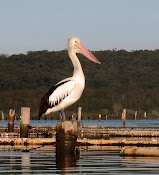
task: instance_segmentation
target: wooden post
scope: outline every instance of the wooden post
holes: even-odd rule
[[[56,130],[56,153],[59,154],[67,154],[74,153],[76,144],[77,134],[77,123],[76,125],[74,124],[70,121],[60,121],[57,123]]]
[[[126,115],[126,109],[123,109],[122,117],[123,127],[125,128]]]
[[[79,130],[81,126],[81,121],[82,111],[82,107],[78,107],[78,123],[77,121],[78,129]]]
[[[30,115],[30,108],[26,107],[22,107],[21,110],[21,120],[20,133],[20,137],[23,138],[23,137],[27,138],[28,136],[29,129]]]
[[[144,113],[144,117],[146,118],[146,114],[147,115],[145,111]]]
[[[2,117],[2,121],[4,121],[5,117],[4,118],[4,114],[1,110]]]
[[[15,114],[15,110],[10,109],[9,112],[9,119],[8,128],[8,132],[14,132],[14,126]]]
[[[100,113],[99,115],[99,119],[98,117],[99,121],[100,121],[102,117]]]
[[[137,111],[135,111],[135,121],[137,117]]]
[[[60,121],[57,123],[56,130],[56,164],[58,169],[61,169],[75,166],[76,162],[75,160],[76,154],[75,147],[77,143],[77,122],[65,121]]]

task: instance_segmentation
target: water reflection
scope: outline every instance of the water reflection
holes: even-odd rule
[[[76,167],[76,163],[79,158],[79,150],[75,150],[77,151],[74,153],[63,153],[63,154],[59,152],[56,150],[56,165],[57,169],[64,170],[62,169],[67,169],[72,167]]]
[[[134,173],[134,172],[138,173],[147,174],[159,174],[159,157],[131,157],[127,156],[125,157],[121,157],[122,165],[123,168],[129,170],[129,173]]]
[[[76,159],[74,154],[64,154],[62,155],[57,153],[56,156],[56,165],[57,169],[61,169],[59,170],[66,169],[71,167],[75,167],[76,165]]]
[[[47,175],[56,174],[111,174],[109,175],[116,174],[159,174],[159,157],[120,157],[119,155],[121,148],[119,147],[94,147],[96,146],[88,147],[80,147],[80,159],[78,154],[70,155],[56,155],[56,150],[54,146],[38,146],[34,148],[28,147],[18,147],[0,146],[0,174],[21,174],[25,175],[32,174],[40,174],[38,175],[47,174]],[[29,148],[29,152],[23,152],[28,150]]]
[[[31,166],[29,165],[31,165],[30,160],[30,153],[23,153],[22,156],[21,160],[22,168],[22,172],[24,173],[21,173],[25,175],[26,174],[30,174],[30,170]]]
[[[131,156],[133,157],[129,156],[124,156],[126,157],[121,157],[121,159],[123,162],[124,163],[128,163],[129,161],[138,162],[138,163],[141,162],[146,164],[147,162],[150,166],[151,163],[157,163],[158,165],[159,161],[159,157],[145,157],[139,156],[141,157],[137,157]]]

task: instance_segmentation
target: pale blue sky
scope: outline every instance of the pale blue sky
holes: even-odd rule
[[[115,48],[129,50],[149,49],[150,50],[159,49],[159,0],[0,0],[0,53],[10,54],[17,53],[26,53],[27,51],[44,50],[61,50],[67,48],[67,38],[71,36],[78,36],[86,47],[91,50],[106,50]]]

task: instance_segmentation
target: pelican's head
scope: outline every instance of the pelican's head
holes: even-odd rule
[[[82,45],[79,38],[75,37],[70,37],[68,40],[68,51],[71,50],[75,53],[80,53],[92,61],[96,63],[101,64],[101,62],[99,62],[99,60],[89,51]]]

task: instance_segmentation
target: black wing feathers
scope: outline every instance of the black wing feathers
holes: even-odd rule
[[[44,113],[45,115],[45,111],[46,112],[48,108],[51,108],[57,105],[61,102],[62,99],[60,99],[59,103],[58,101],[54,103],[56,104],[52,105],[49,103],[49,97],[55,90],[56,89],[60,86],[69,81],[71,80],[67,80],[67,81],[62,82],[52,87],[44,96],[41,100],[39,111],[38,118],[39,120]]]

